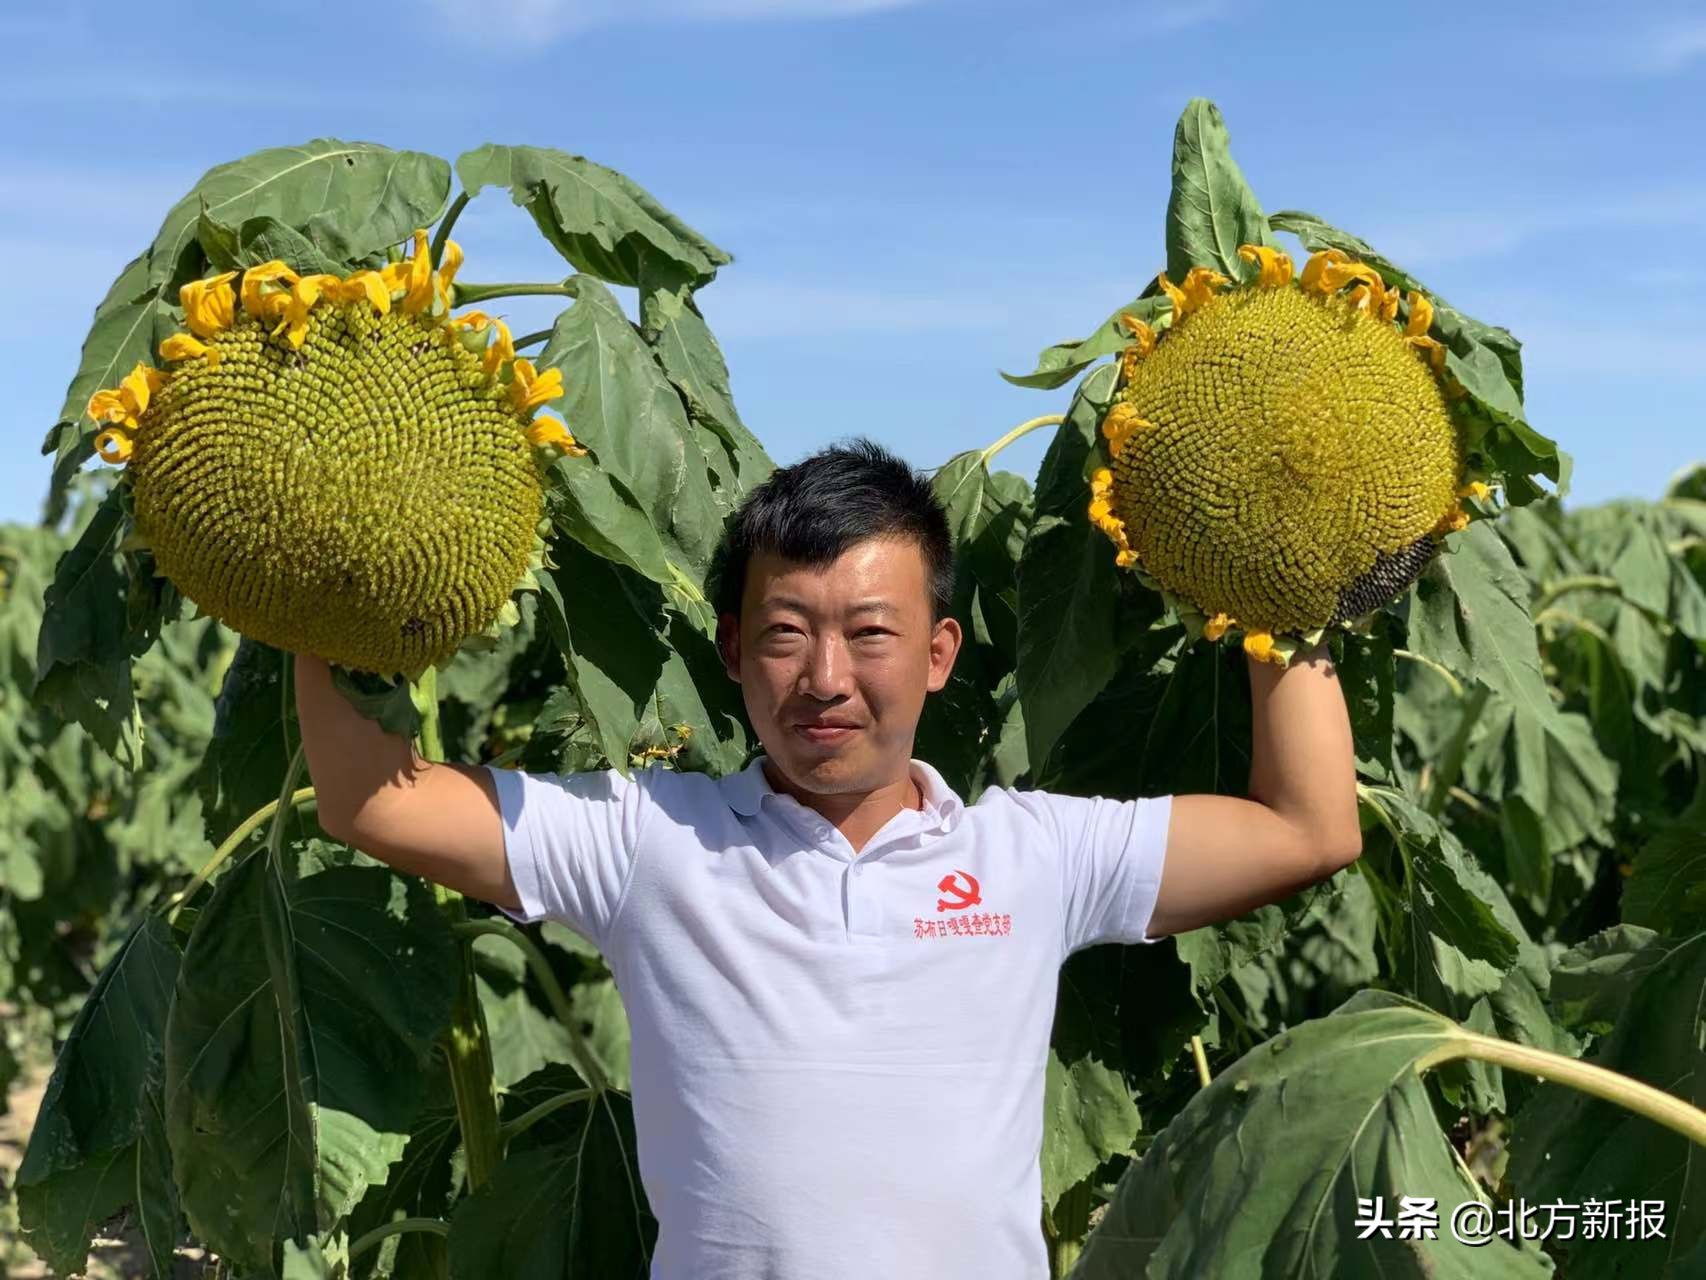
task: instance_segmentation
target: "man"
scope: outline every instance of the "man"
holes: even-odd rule
[[[669,1280],[1019,1280],[1048,1274],[1039,1221],[1044,1074],[1059,966],[1071,952],[1103,941],[1148,942],[1280,899],[1348,865],[1360,853],[1350,724],[1334,674],[1323,653],[1281,669],[1253,663],[1254,735],[1249,799],[1199,795],[1121,801],[990,787],[969,807],[911,749],[925,697],[947,681],[962,639],[949,610],[953,578],[951,533],[929,485],[900,460],[863,440],[776,471],[735,514],[713,575],[720,649],[764,752],[725,779],[653,767],[626,777],[612,770],[560,776],[427,763],[343,702],[321,661],[297,658],[299,712],[323,827],[403,871],[429,877],[525,920],[558,919],[586,936],[607,956],[632,1024],[632,1087],[641,1174],[660,1229],[651,1275]]]

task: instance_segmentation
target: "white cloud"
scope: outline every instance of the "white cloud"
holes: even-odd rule
[[[857,334],[961,333],[999,329],[1011,318],[1009,308],[995,304],[994,297],[970,293],[906,293],[872,288],[758,279],[730,274],[699,294],[699,304],[714,332],[723,339],[813,338]]]
[[[1541,194],[1520,209],[1460,215],[1445,214],[1412,221],[1396,220],[1383,224],[1376,219],[1360,232],[1385,255],[1406,267],[1434,266],[1509,253],[1549,237],[1572,238],[1583,234],[1658,228],[1695,228],[1706,226],[1706,185],[1681,185],[1625,192],[1613,198],[1596,200]]]
[[[1647,20],[1639,24],[1573,33],[1554,43],[1554,51],[1565,69],[1581,74],[1598,75],[1607,74],[1658,78],[1675,75],[1706,58],[1706,18],[1693,15]],[[1608,15],[1620,12],[1606,9]]]
[[[457,38],[473,38],[492,43],[507,43],[519,32],[536,39],[556,37],[604,26],[653,24],[662,22],[801,21],[846,18],[915,6],[928,0],[485,0],[478,25],[465,24],[467,7],[463,0],[433,0],[434,6],[448,18],[458,19]]]

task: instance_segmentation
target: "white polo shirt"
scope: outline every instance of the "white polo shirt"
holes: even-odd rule
[[[911,761],[924,808],[899,812],[857,853],[827,819],[769,785],[760,758],[723,780],[653,766],[628,778],[613,770],[550,776],[493,768],[522,920],[557,919],[598,945],[610,966],[631,1024],[632,1093],[641,1176],[659,1225],[652,1280],[1040,1280],[1048,1274],[1040,1223],[1045,1071],[1060,965],[1071,952],[1102,941],[1142,942],[1158,894],[1172,798],[1126,801],[990,787],[968,808],[928,763]]]

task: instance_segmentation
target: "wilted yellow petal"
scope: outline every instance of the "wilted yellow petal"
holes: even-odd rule
[[[1127,313],[1121,315],[1121,323],[1131,334],[1134,340],[1131,345],[1136,347],[1138,356],[1145,357],[1153,351],[1156,341],[1155,331],[1144,321]]]
[[[533,445],[555,447],[570,456],[585,456],[588,452],[585,447],[579,444],[561,421],[549,416],[540,416],[534,420],[527,430],[527,437]]]
[[[133,449],[133,444],[129,435],[115,428],[108,428],[97,435],[94,446],[102,460],[110,464],[120,464],[128,461]]]
[[[180,290],[180,304],[186,313],[186,322],[192,333],[201,338],[212,338],[235,323],[236,295],[230,283],[237,275],[237,271],[228,271],[210,279],[187,282]]]
[[[1101,431],[1109,446],[1109,455],[1118,458],[1126,442],[1134,432],[1149,425],[1129,402],[1119,401],[1112,406],[1102,422]]]
[[[1470,521],[1470,515],[1459,506],[1442,518],[1438,523],[1433,531],[1437,536],[1441,536],[1464,529]]]
[[[504,365],[515,360],[515,350],[512,337],[506,324],[501,320],[493,318],[491,323],[494,333],[486,351],[483,362],[483,371],[489,376],[496,376]]]
[[[1293,274],[1293,264],[1289,255],[1268,246],[1244,245],[1238,249],[1238,256],[1243,260],[1257,264],[1259,268],[1258,287],[1269,288],[1278,287],[1289,282]]]
[[[427,235],[424,230],[417,230],[414,234],[414,253],[407,263],[407,281],[402,307],[405,313],[413,315],[431,311],[435,296],[434,281]]]
[[[453,329],[465,329],[476,331],[485,329],[490,323],[490,319],[485,312],[473,310],[448,320],[448,325]]]
[[[438,271],[437,279],[439,291],[448,306],[454,277],[464,260],[463,251],[455,241],[447,241]]]
[[[115,423],[124,423],[131,420],[131,415],[125,404],[120,391],[112,389],[96,391],[91,397],[86,410],[89,416],[96,421],[103,421]]]
[[[1404,332],[1405,337],[1418,337],[1426,335],[1433,325],[1433,307],[1430,300],[1419,292],[1413,291],[1409,295],[1410,313]]]
[[[127,411],[132,418],[139,418],[146,411],[152,395],[163,383],[159,371],[139,361],[131,372],[122,380],[119,393]]]
[[[257,319],[267,323],[280,319],[289,303],[289,291],[299,278],[281,259],[272,261],[245,269],[241,283],[241,299],[244,310]]]
[[[1205,622],[1203,630],[1204,637],[1210,641],[1218,641],[1233,624],[1233,619],[1223,612],[1216,614]]]
[[[1284,661],[1283,656],[1276,651],[1273,636],[1268,631],[1254,631],[1246,634],[1243,643],[1244,652],[1255,660],[1283,665]]]
[[[282,324],[286,331],[286,339],[293,348],[300,348],[305,341],[310,311],[328,287],[335,288],[341,286],[342,280],[335,275],[318,274],[300,278],[292,287]]]
[[[198,357],[208,356],[211,350],[206,344],[190,334],[178,333],[167,338],[160,344],[159,353],[162,359],[169,361],[178,361]]]
[[[360,270],[345,278],[327,277],[323,295],[336,303],[356,303],[365,301],[381,315],[388,314],[391,302],[390,291],[380,272],[372,270]]]
[[[511,401],[519,411],[525,413],[563,394],[561,370],[553,368],[542,374],[537,373],[531,361],[524,359],[516,359],[513,366],[514,380],[510,388]]]
[[[1175,323],[1186,315],[1188,310],[1186,297],[1182,290],[1171,282],[1165,272],[1158,274],[1157,283],[1169,300]]]
[[[1190,269],[1180,287],[1186,301],[1187,310],[1192,311],[1199,309],[1213,297],[1217,291],[1231,282],[1225,275],[1205,267],[1197,266]]]
[[[1491,495],[1491,489],[1486,483],[1479,481],[1472,481],[1459,489],[1456,496],[1460,498],[1470,498],[1483,501],[1489,499]]]

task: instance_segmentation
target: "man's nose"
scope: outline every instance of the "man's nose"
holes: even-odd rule
[[[846,694],[850,688],[850,660],[844,643],[840,635],[826,634],[818,637],[813,644],[808,660],[800,678],[800,692],[817,700],[829,700]]]

